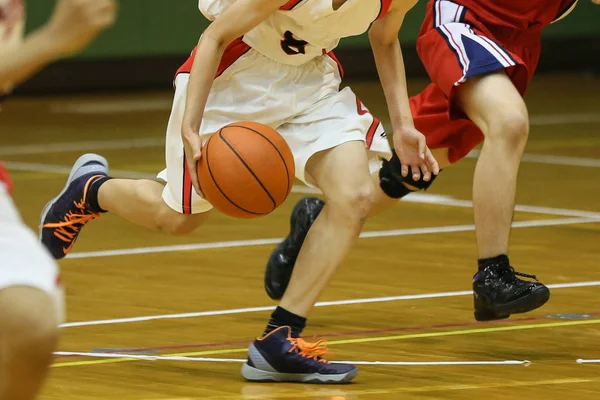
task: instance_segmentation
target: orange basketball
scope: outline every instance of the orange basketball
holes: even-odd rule
[[[206,198],[216,209],[231,217],[249,219],[269,214],[284,202],[292,189],[295,173],[294,159],[290,148],[278,132],[267,126],[256,122],[244,121],[227,125],[212,135],[202,148],[202,157],[198,164],[198,175],[202,190]]]

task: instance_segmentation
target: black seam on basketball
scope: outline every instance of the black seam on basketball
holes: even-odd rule
[[[237,152],[233,146],[223,137],[222,133],[223,127],[218,133],[220,138],[230,149],[243,164],[263,189],[264,191],[271,200],[273,204],[272,212],[277,207],[277,203],[273,197],[258,177],[250,167],[245,161]]]
[[[279,155],[284,165],[286,171],[287,179],[287,193],[290,193],[291,188],[289,183],[290,179],[290,173],[288,169],[288,167],[283,156],[275,144],[269,140],[266,136],[261,133],[260,132],[248,127],[239,125],[229,125],[223,128],[224,129],[230,127],[234,127],[247,129],[259,135],[265,139],[266,141],[272,145]]]
[[[211,137],[206,145],[206,164],[210,175],[213,182],[222,195],[233,205],[239,209],[250,214],[259,215],[266,215],[266,213],[260,213],[247,210],[237,204],[225,194],[225,193],[220,187],[214,176],[210,167],[209,156],[209,151],[210,141]],[[219,135],[222,129],[218,131]]]

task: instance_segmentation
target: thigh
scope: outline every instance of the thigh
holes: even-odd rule
[[[342,201],[347,198],[351,198],[357,191],[369,191],[375,187],[371,177],[368,154],[362,141],[357,140],[344,143],[330,149],[315,154],[309,161],[306,166],[307,173],[313,177],[315,185],[322,190],[327,200],[331,202]]]
[[[483,131],[484,135],[488,135],[502,127],[515,123],[520,125],[527,122],[528,116],[526,105],[520,93],[505,72],[501,70],[496,72],[471,78],[457,89],[454,101],[461,110]]]
[[[64,301],[58,266],[46,250],[41,245],[34,234],[21,220],[11,199],[5,191],[0,188],[0,258],[2,266],[0,270],[0,290],[12,287],[26,286],[38,289],[46,293],[52,300],[57,315],[62,323],[64,312]]]

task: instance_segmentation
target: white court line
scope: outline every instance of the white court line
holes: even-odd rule
[[[224,248],[233,248],[268,245],[280,243],[284,238],[267,238],[263,239],[257,239],[187,244],[163,246],[157,246],[123,249],[70,253],[65,259],[77,259],[107,257],[147,254],[170,252],[189,251]],[[426,234],[474,231],[475,225],[451,225],[445,226],[388,230],[364,232],[359,236],[362,238],[370,238],[404,236]],[[518,228],[537,227],[567,225],[571,224],[596,223],[600,222],[599,218],[595,217],[593,218],[571,218],[544,220],[521,221],[513,223],[512,228]]]
[[[71,166],[67,166],[51,164],[29,163],[25,162],[3,161],[4,166],[10,170],[26,172],[34,172],[51,173],[68,175],[73,167]],[[140,172],[136,171],[116,170],[111,169],[111,176],[118,177],[136,179],[146,179],[155,180],[157,174]]]
[[[136,112],[167,111],[171,109],[172,105],[172,98],[166,98],[138,99],[108,100],[90,100],[83,102],[71,102],[55,104],[51,105],[50,111],[55,113],[96,114],[116,114]],[[530,125],[535,126],[540,126],[570,124],[580,124],[600,122],[600,114],[592,112],[588,113],[545,114],[530,116]]]
[[[238,314],[243,314],[270,311],[274,310],[276,306],[263,306],[255,307],[217,310],[186,313],[157,315],[112,319],[75,322],[66,323],[59,326],[63,328],[117,324],[139,322],[166,319],[179,319]],[[444,292],[380,297],[342,300],[322,302],[316,303],[315,307],[327,307],[334,306],[388,302],[426,299],[455,297],[472,295],[472,290],[466,290],[462,291]],[[553,284],[546,285],[552,289],[575,288],[600,286],[600,281],[590,281],[586,282],[580,282]]]
[[[591,167],[600,168],[600,159],[566,156],[560,156],[539,154],[525,153],[522,158],[523,162],[547,164],[569,166]],[[478,158],[480,154],[480,150],[472,150],[467,156],[467,158]]]
[[[459,200],[455,199],[450,196],[429,194],[417,192],[418,193],[412,193],[402,199],[403,202],[424,203],[450,206],[470,208],[473,206],[472,202],[467,200]],[[567,216],[587,218],[600,218],[600,213],[588,211],[523,205],[516,205],[515,210],[521,212],[563,216]],[[70,173],[72,167],[60,165],[4,161],[3,163],[9,170],[66,174]],[[119,170],[110,170],[114,176],[121,177],[156,180],[156,174],[133,171]],[[321,194],[322,192],[317,188],[295,185],[291,191],[295,193],[312,194]]]
[[[587,218],[600,218],[600,212],[555,208],[524,205],[516,205],[515,210],[519,212],[524,212],[541,214]],[[455,199],[450,196],[440,195],[435,195],[424,193],[411,193],[401,201],[405,202],[424,203],[469,208],[473,206],[472,202],[467,200],[459,200]],[[72,171],[70,166],[50,164],[27,163],[21,162],[6,161],[2,163],[10,170],[68,174]],[[123,177],[147,179],[156,179],[155,174],[132,171],[118,170],[110,170],[114,175]],[[319,189],[310,187],[295,185],[291,191],[295,193],[314,194],[322,194]]]
[[[531,126],[547,126],[552,125],[575,124],[581,124],[596,123],[600,122],[600,113],[572,113],[570,114],[551,114],[531,116],[529,118]]]
[[[0,156],[28,155],[35,154],[58,153],[62,152],[83,151],[112,150],[123,149],[146,148],[160,147],[164,146],[165,141],[164,137],[147,137],[143,138],[137,138],[95,141],[65,142],[56,142],[44,144],[24,145],[4,146],[0,147]]]
[[[596,363],[600,363],[600,359],[577,359],[576,362],[580,364]]]
[[[248,359],[213,358],[197,357],[175,356],[159,356],[137,355],[123,353],[100,353],[78,352],[70,352],[61,351],[53,353],[54,355],[63,356],[74,356],[98,358],[122,358],[143,360],[150,361],[181,361],[204,362],[239,363],[245,363]],[[456,365],[523,365],[527,366],[532,363],[528,360],[503,360],[501,361],[402,361],[336,361],[333,363],[344,363],[358,365],[406,366],[433,366]]]

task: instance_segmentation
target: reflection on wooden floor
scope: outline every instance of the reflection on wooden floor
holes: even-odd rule
[[[58,356],[43,397],[48,400],[95,399],[144,400],[231,399],[341,399],[460,398],[596,399],[600,390],[600,365],[578,365],[577,358],[600,358],[599,248],[600,238],[600,81],[584,77],[540,77],[528,96],[533,128],[520,176],[516,225],[512,238],[511,258],[518,270],[536,274],[545,283],[556,284],[550,302],[541,310],[496,323],[474,323],[469,291],[476,253],[469,202],[474,159],[469,158],[446,170],[426,196],[415,196],[368,222],[365,230],[372,236],[361,239],[324,294],[324,303],[311,314],[306,334],[326,337],[336,360],[416,362],[531,360],[531,365],[363,365],[355,384],[342,386],[249,384],[238,373],[249,341],[261,332],[273,304],[262,290],[263,267],[273,241],[286,233],[289,212],[302,193],[296,193],[275,213],[256,221],[237,221],[215,214],[203,228],[186,238],[174,238],[139,228],[108,214],[84,229],[73,258],[60,262],[67,287],[69,324],[63,329],[60,351],[231,358],[233,362],[151,361]],[[163,168],[162,142],[171,93],[131,95],[19,99],[7,104],[0,120],[1,139],[0,156],[11,167],[16,183],[15,198],[27,223],[35,227],[41,206],[62,186],[71,163],[83,152],[94,151],[105,155],[120,175],[148,176]],[[376,83],[357,83],[354,89],[372,111],[382,117],[386,115],[382,94]],[[264,239],[266,244],[248,245],[249,240]],[[413,93],[425,82],[413,82]]]

